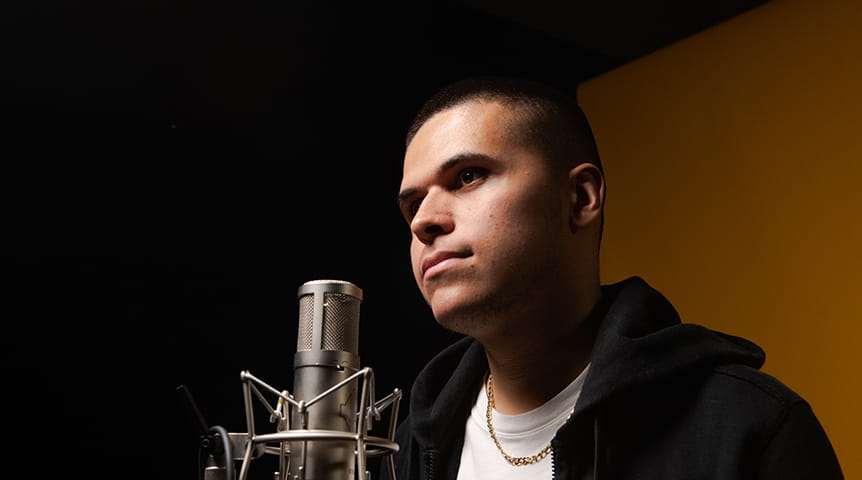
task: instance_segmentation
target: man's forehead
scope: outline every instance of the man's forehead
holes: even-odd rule
[[[433,164],[441,163],[460,152],[467,151],[480,151],[497,146],[506,141],[510,135],[508,126],[511,112],[500,103],[476,100],[454,106],[437,113],[428,119],[416,133],[406,150],[404,162],[404,173],[425,167],[434,168]]]

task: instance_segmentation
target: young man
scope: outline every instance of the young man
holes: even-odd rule
[[[635,276],[616,285],[599,285],[599,253],[606,183],[590,128],[577,104],[561,92],[523,79],[476,78],[454,83],[430,99],[420,111],[409,131],[398,205],[412,232],[411,257],[416,283],[441,326],[469,336],[441,352],[422,372],[412,388],[408,418],[399,426],[396,471],[399,479],[640,479],[841,478],[840,468],[828,439],[807,403],[777,380],[757,370],[765,362],[762,350],[748,341],[682,322],[665,297]]]

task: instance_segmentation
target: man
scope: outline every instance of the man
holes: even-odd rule
[[[426,366],[412,388],[408,418],[399,426],[396,471],[399,479],[639,479],[842,478],[839,465],[825,433],[806,402],[775,379],[757,370],[764,362],[764,352],[751,342],[682,322],[668,300],[636,276],[615,285],[599,285],[599,255],[606,185],[590,127],[575,101],[549,87],[519,79],[475,78],[453,83],[430,99],[420,110],[408,134],[399,207],[412,232],[411,257],[416,283],[441,326],[468,336],[443,351]]]

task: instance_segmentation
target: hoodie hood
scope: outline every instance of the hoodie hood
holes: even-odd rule
[[[603,287],[603,298],[596,310],[597,315],[602,316],[595,341],[590,370],[575,412],[575,417],[628,390],[677,375],[691,375],[700,370],[706,372],[722,364],[742,364],[759,369],[765,361],[765,354],[761,348],[747,340],[713,331],[698,325],[681,323],[679,315],[668,300],[639,277],[632,277],[619,283]],[[460,448],[460,443],[451,446],[451,439],[462,439],[464,425],[488,367],[482,345],[470,338],[464,338],[444,350],[423,369],[413,386],[410,403],[410,414],[415,437],[420,444],[441,448],[447,438],[450,448]]]
[[[619,283],[603,287],[603,303],[606,311],[600,324],[594,346],[591,366],[577,410],[585,410],[632,388],[676,376],[708,371],[722,364],[740,364],[758,369],[765,363],[765,353],[759,346],[745,339],[711,330],[699,325],[681,322],[677,312],[668,300],[639,277],[633,277]]]

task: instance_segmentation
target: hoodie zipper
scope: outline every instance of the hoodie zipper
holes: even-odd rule
[[[555,480],[556,478],[556,454],[555,449],[551,448],[551,480]]]
[[[594,480],[598,480],[601,466],[602,458],[600,454],[600,449],[599,441],[600,443],[599,426],[599,410],[597,407],[595,415],[593,419],[594,449],[593,467],[594,471]]]
[[[435,476],[434,474],[435,466],[435,462],[436,450],[428,450],[424,453],[423,460],[423,466],[425,474],[424,479],[427,480],[433,480]]]
[[[603,460],[600,455],[599,446],[600,439],[599,430],[599,416],[597,412],[593,419],[593,444],[594,448],[593,457],[593,480],[599,480],[600,465]],[[557,461],[556,448],[553,448],[553,442],[550,457],[551,455],[551,480],[556,480]]]

